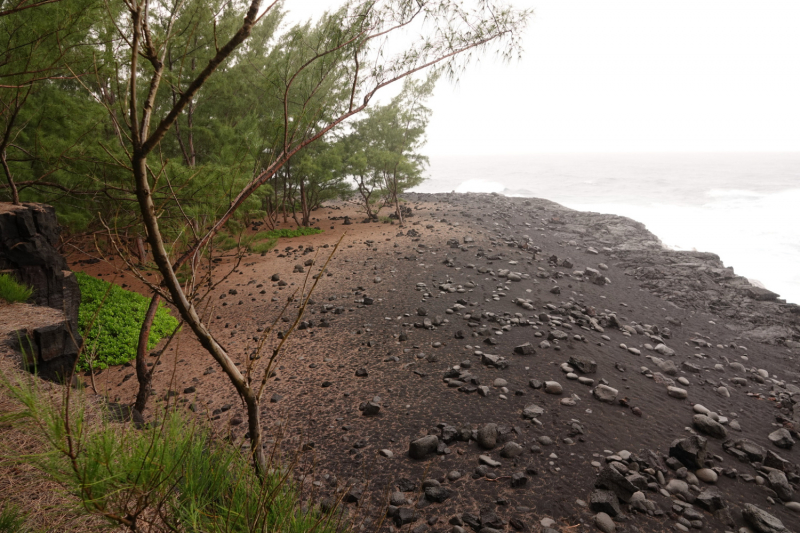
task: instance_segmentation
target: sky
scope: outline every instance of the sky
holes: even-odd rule
[[[429,155],[492,155],[552,152],[661,152],[800,151],[800,1],[796,0],[512,0],[514,5],[535,10],[523,40],[525,51],[522,59],[505,65],[488,56],[467,70],[456,85],[442,79],[428,105],[433,109],[425,152]],[[285,6],[296,18],[306,18],[323,9],[340,4],[334,0],[287,0]]]

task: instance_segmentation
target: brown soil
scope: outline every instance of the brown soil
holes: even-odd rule
[[[51,324],[63,322],[65,320],[63,312],[53,308],[24,303],[17,303],[9,304],[4,301],[0,300],[0,339],[5,339],[14,332],[27,329],[31,331],[39,327]]]
[[[304,317],[314,326],[292,334],[265,396],[263,419],[267,434],[285,433],[287,447],[310,442],[318,465],[310,477],[331,493],[350,484],[367,484],[371,503],[361,503],[367,515],[380,513],[399,478],[442,480],[453,469],[465,474],[458,481],[442,483],[456,493],[444,503],[418,504],[419,520],[402,530],[428,523],[433,531],[450,531],[449,519],[458,514],[494,510],[503,520],[518,519],[527,530],[539,531],[541,518],[552,517],[563,531],[589,531],[593,513],[578,500],[588,501],[598,470],[589,463],[625,449],[647,458],[649,450],[665,456],[672,441],[690,434],[694,402],[740,422],[743,432],[728,430],[732,438],[747,437],[798,465],[800,451],[775,449],[765,437],[776,428],[776,416],[787,410],[770,395],[771,385],[750,381],[742,388],[727,381],[736,375],[726,362],[744,362],[746,367],[766,368],[781,380],[797,383],[796,355],[785,347],[743,341],[716,315],[675,306],[641,288],[637,280],[625,275],[614,252],[603,252],[598,235],[574,233],[571,240],[563,236],[571,212],[547,201],[514,199],[485,195],[412,196],[415,214],[403,228],[385,223],[362,223],[352,204],[340,204],[317,211],[323,235],[280,240],[276,249],[264,256],[248,255],[209,298],[210,328],[244,369],[260,329],[275,322],[289,295],[304,283],[306,274],[292,272],[308,258],[316,259],[315,273],[343,234],[343,241],[312,298],[314,302]],[[463,315],[486,312],[535,320],[548,304],[561,308],[571,302],[616,314],[622,324],[652,324],[673,329],[666,343],[677,351],[674,363],[689,361],[703,368],[701,374],[678,372],[690,381],[688,401],[675,399],[639,369],[658,370],[645,346],[649,338],[608,327],[604,333],[573,326],[567,340],[544,350],[537,346],[550,329],[546,324],[511,327],[494,337],[499,344],[486,346],[483,335],[475,338]],[[242,438],[244,409],[227,379],[187,329],[165,353],[155,374],[156,398],[176,390],[182,403],[211,418],[218,429]],[[474,441],[450,443],[448,453],[419,462],[408,457],[408,443],[443,424],[476,428],[490,422],[506,428],[525,451],[516,459],[502,459],[496,450],[484,451]],[[743,503],[753,503],[780,518],[787,527],[798,529],[800,515],[767,500],[769,492],[753,483],[720,475],[718,485],[739,528]],[[574,355],[596,360],[595,384],[603,378],[627,400],[627,406],[599,402],[590,395],[591,388],[567,379],[560,366]],[[96,375],[97,389],[111,400],[131,404],[137,391],[133,367],[121,365]],[[144,286],[113,259],[85,264],[95,253],[69,255],[71,267],[145,293]],[[673,529],[672,501],[656,492],[646,493],[664,512],[660,517],[632,513],[618,519],[618,530],[664,531]],[[450,387],[441,379],[446,370],[468,359],[471,373],[492,389],[486,398]],[[757,476],[753,467],[724,453],[720,439],[709,438],[709,451],[718,466]],[[575,269],[596,268],[607,263],[610,285],[601,286],[569,276]],[[471,477],[482,453],[502,462],[497,479]],[[432,329],[415,328],[418,307],[450,321]],[[511,364],[504,371],[482,365],[476,350],[504,356]],[[559,397],[529,387],[531,380],[557,380],[565,389]],[[383,403],[379,416],[363,417],[358,405],[379,395]],[[544,408],[540,426],[521,417],[523,407],[534,402]],[[509,476],[530,467],[536,471],[524,488],[510,488]],[[703,513],[706,532],[732,529],[710,513]],[[531,276],[513,283],[495,275],[503,267]],[[574,269],[549,266],[550,255],[572,258]],[[535,355],[515,355],[513,348],[529,341],[537,347]],[[441,292],[438,285],[448,282],[456,286],[476,285],[462,293]],[[528,451],[541,435],[554,440],[539,453]],[[504,244],[523,242],[526,234],[541,252]],[[229,271],[234,260],[228,256],[215,271],[220,278]],[[446,244],[450,238],[463,245],[465,235],[475,239],[464,251]],[[512,302],[519,297],[532,300],[536,310],[527,311]],[[497,377],[508,381],[506,399],[492,383]],[[722,381],[732,393],[724,399],[714,390]],[[697,348],[691,340],[705,337],[714,347]],[[464,310],[446,313],[462,297],[467,302]],[[289,286],[281,287],[270,279],[276,272]],[[323,312],[324,305],[344,308],[342,313]],[[621,343],[640,349],[641,356],[620,348]],[[575,397],[576,406],[561,405],[561,398]],[[480,273],[470,265],[492,268],[494,273]],[[583,428],[583,435],[572,432],[574,420]],[[680,327],[667,322],[667,315],[681,320]],[[392,459],[380,455],[382,448],[393,451]],[[422,503],[419,491],[405,496]],[[343,225],[342,216],[352,216],[353,225]],[[420,237],[397,236],[414,229]],[[364,296],[375,299],[373,305],[363,305]],[[329,328],[319,327],[323,317],[331,322]],[[501,327],[482,318],[481,326]],[[367,369],[367,377],[355,376],[360,368]],[[274,404],[267,400],[274,394],[282,397]],[[635,233],[645,231],[628,220]],[[597,245],[600,256],[587,251]],[[279,320],[278,331],[289,326]],[[454,338],[463,329],[466,338]],[[402,331],[409,340],[397,340]]]

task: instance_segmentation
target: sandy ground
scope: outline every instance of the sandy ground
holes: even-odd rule
[[[356,483],[368,487],[359,504],[366,515],[380,513],[400,479],[435,479],[454,492],[444,503],[428,503],[419,491],[404,493],[418,518],[401,530],[450,531],[452,517],[496,513],[506,530],[542,531],[541,520],[551,517],[563,532],[594,530],[592,512],[587,506],[599,468],[611,456],[625,449],[642,458],[665,458],[672,440],[690,435],[694,402],[738,422],[743,431],[728,430],[731,439],[746,437],[797,465],[800,451],[776,449],[765,437],[780,426],[781,405],[771,393],[772,384],[748,380],[744,387],[731,384],[733,362],[741,362],[748,368],[766,369],[776,380],[797,383],[796,359],[786,348],[742,341],[715,315],[683,309],[651,294],[619,268],[613,252],[602,251],[602,237],[577,234],[571,242],[563,237],[563,219],[554,226],[551,202],[479,195],[443,196],[411,201],[415,213],[403,227],[382,223],[362,223],[352,203],[323,208],[314,214],[324,234],[283,240],[266,256],[250,255],[211,293],[206,310],[214,335],[244,369],[263,328],[278,320],[275,334],[289,326],[278,317],[289,295],[304,283],[307,274],[294,272],[295,266],[315,258],[314,274],[340,238],[344,237],[303,318],[312,326],[292,334],[265,395],[263,419],[267,435],[284,434],[287,450],[303,442],[317,464],[307,478],[330,494]],[[174,391],[182,404],[211,419],[219,431],[241,437],[246,430],[243,405],[224,376],[186,328],[163,356],[153,382],[157,400]],[[581,326],[566,308],[572,305],[603,315],[615,314],[621,325],[655,325],[672,330],[665,342],[678,353],[671,358],[688,382],[689,400],[673,399],[642,367],[658,372],[647,336],[609,327],[603,332]],[[800,530],[800,514],[767,499],[772,492],[735,474],[716,481],[736,524],[725,525],[725,517],[702,511],[704,531],[726,531],[743,526],[741,507],[750,502],[780,518],[789,529]],[[502,439],[520,443],[524,453],[513,458],[500,457],[499,447],[487,451],[474,442],[450,442],[445,452],[421,461],[408,457],[409,442],[446,426],[477,428],[489,423],[498,424]],[[680,521],[671,499],[658,492],[645,491],[660,511],[651,515],[627,511],[616,518],[618,531],[667,531]],[[592,398],[591,387],[568,378],[561,366],[572,356],[596,360],[595,385],[604,379],[626,401],[607,404]],[[111,400],[131,404],[137,390],[133,367],[123,366],[105,370],[95,377],[98,389]],[[85,264],[94,254],[69,254],[71,267],[143,292],[144,286],[113,260]],[[487,395],[463,392],[442,380],[446,371],[465,362],[476,381],[490,389]],[[723,439],[708,438],[713,466],[755,476],[760,472],[723,451]],[[576,269],[600,268],[611,284],[600,286],[569,275]],[[501,462],[494,478],[472,476],[483,453]],[[564,393],[552,396],[530,386],[531,380],[560,382]],[[485,366],[477,352],[501,355],[510,363],[507,369]],[[380,414],[363,417],[358,405],[379,395]],[[538,347],[554,328],[567,332],[567,338],[546,348]],[[537,421],[523,419],[522,410],[533,403],[544,409]],[[503,267],[527,276],[517,283],[496,275]],[[527,485],[514,489],[509,479],[516,472],[527,472]],[[518,356],[513,347],[531,342],[537,353]],[[218,264],[218,280],[233,267],[231,257]],[[552,256],[571,259],[574,269],[550,264]],[[541,314],[557,315],[560,307],[559,326],[541,321]],[[699,374],[682,370],[683,360],[699,366]],[[532,301],[533,311],[514,304],[519,297]],[[732,396],[724,398],[714,390],[725,383]],[[429,328],[413,326],[427,318],[440,325]],[[453,482],[444,476],[453,470],[464,474]],[[353,225],[343,225],[343,215],[352,216]],[[707,339],[709,346],[698,346],[694,339]],[[277,273],[286,287],[270,280]],[[456,292],[438,289],[446,283]],[[488,327],[488,337],[475,332]],[[447,244],[454,238],[462,249]],[[667,479],[678,475],[666,468]],[[539,443],[545,435],[553,444]]]

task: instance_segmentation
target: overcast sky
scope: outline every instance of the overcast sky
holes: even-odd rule
[[[471,67],[456,86],[442,80],[430,104],[433,110],[426,151],[429,155],[477,155],[549,152],[752,151],[800,151],[800,0],[526,0],[514,0],[515,5],[534,8],[534,14],[524,39],[526,53],[520,62],[500,65],[489,59]],[[286,7],[297,17],[307,17],[315,11],[340,3],[333,0],[287,0]]]

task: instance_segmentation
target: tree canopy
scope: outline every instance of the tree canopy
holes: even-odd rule
[[[136,135],[130,125],[152,120],[153,144],[145,147],[158,161],[150,161],[152,192],[164,231],[189,243],[188,224],[198,235],[223,219],[212,232],[218,233],[230,219],[264,218],[270,225],[289,220],[309,226],[311,212],[327,199],[360,195],[365,178],[371,193],[364,206],[370,217],[378,205],[397,205],[397,193],[419,182],[426,161],[420,154],[429,112],[423,105],[439,73],[456,78],[474,54],[493,41],[503,42],[498,51],[507,58],[519,52],[518,31],[527,14],[484,0],[477,1],[470,11],[454,1],[350,1],[312,21],[289,26],[285,21],[291,2],[259,6],[251,28],[206,77],[204,73],[223,47],[237,37],[243,14],[256,5],[241,1],[160,0],[109,2],[96,0],[64,0],[34,3],[13,3],[0,14],[0,48],[6,52],[0,66],[0,159],[6,179],[0,187],[0,198],[15,201],[42,201],[56,205],[62,223],[72,231],[99,230],[101,216],[133,234],[143,233],[130,173]],[[403,93],[381,107],[372,102],[380,89],[407,79]],[[151,107],[134,119],[130,103],[146,101],[153,90]],[[130,54],[133,46],[139,46],[135,65]],[[136,30],[137,11],[143,25]],[[433,74],[428,82],[418,76]],[[366,117],[353,122],[363,110]],[[158,71],[158,82],[149,83]]]

